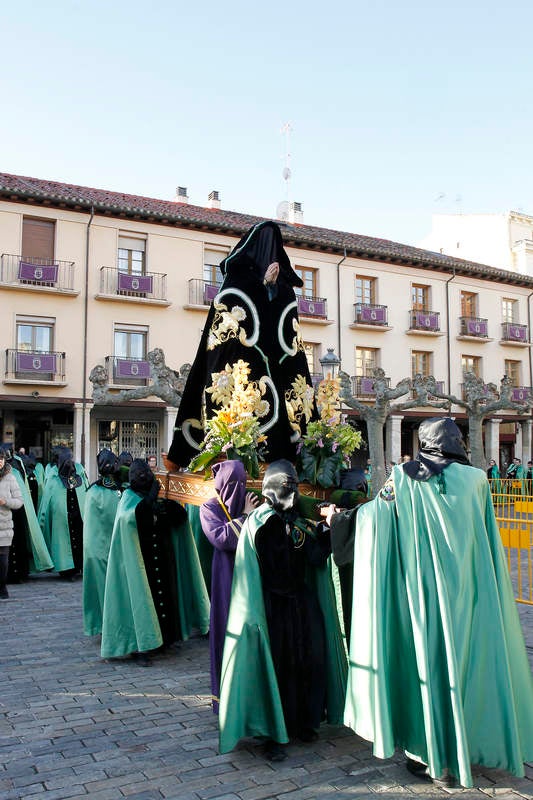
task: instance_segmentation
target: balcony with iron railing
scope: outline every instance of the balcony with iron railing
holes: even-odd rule
[[[430,311],[422,311],[413,309],[409,311],[409,330],[412,331],[428,333],[436,333],[440,331],[440,312]]]
[[[352,396],[361,399],[372,399],[375,397],[374,382],[374,377],[360,376],[350,376]],[[390,387],[390,378],[385,379],[387,387]]]
[[[364,303],[359,302],[354,304],[354,324],[359,325],[372,326],[378,328],[388,328],[388,307],[383,305]]]
[[[188,303],[190,306],[203,307],[209,306],[220,290],[221,284],[215,282],[198,279],[189,279],[188,299]]]
[[[3,253],[0,258],[0,288],[25,289],[32,291],[49,292],[76,296],[80,292],[74,291],[74,262],[54,259],[29,257],[29,256],[9,254]]]
[[[305,318],[325,320],[327,319],[327,300],[324,298],[308,296],[297,296],[298,310],[299,316]]]
[[[444,393],[445,389],[445,381],[435,381],[435,390],[440,393]],[[415,399],[421,396],[415,387],[413,387],[410,392],[411,399]],[[434,395],[429,391],[427,395],[428,400],[437,400],[442,399]],[[400,398],[399,401],[400,403],[405,398]]]
[[[190,279],[189,283],[188,302],[190,306],[209,306],[221,289],[221,284],[213,282],[197,279]],[[327,320],[327,301],[325,298],[306,296],[297,296],[298,312],[301,317],[324,320]]]
[[[482,403],[489,401],[497,400],[499,397],[499,391],[492,389],[487,383],[483,387],[483,398],[479,401]],[[460,395],[463,401],[467,401],[468,399],[466,389],[467,384],[461,382],[460,387]]]
[[[101,267],[100,271],[99,292],[96,299],[115,300],[139,301],[159,305],[169,305],[167,298],[167,275],[160,273],[131,274],[111,267]]]
[[[460,317],[460,336],[464,337],[488,340],[488,320],[476,317]]]
[[[529,345],[529,333],[528,326],[515,323],[504,322],[502,325],[501,342],[508,344],[513,344],[525,346]]]
[[[109,384],[116,386],[145,386],[149,384],[151,376],[150,365],[148,361],[144,359],[133,358],[118,356],[105,356],[105,365],[109,378]]]
[[[5,376],[4,383],[14,382],[31,384],[50,383],[58,385],[65,385],[65,362],[66,356],[65,352],[6,349]]]

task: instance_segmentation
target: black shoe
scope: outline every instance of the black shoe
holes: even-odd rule
[[[456,778],[446,770],[439,778],[432,778],[432,783],[437,787],[442,789],[449,788],[453,788],[457,786]]]
[[[298,733],[298,737],[302,742],[307,743],[314,742],[318,740],[318,734],[313,728],[307,728],[302,730]]]
[[[456,786],[456,780],[447,770],[440,776],[438,778],[434,778],[430,775],[428,766],[422,762],[407,757],[406,762],[406,769],[415,776],[433,783],[437,788],[452,788]]]
[[[132,654],[132,657],[140,667],[152,667],[152,661],[150,657],[147,653],[143,652],[137,652]]]
[[[406,759],[406,769],[412,774],[420,778],[430,781],[431,778],[428,767],[425,763],[417,761],[408,757]]]
[[[279,743],[273,741],[269,741],[266,745],[265,750],[265,754],[267,759],[272,762],[280,762],[284,761],[287,757],[287,753],[285,747]]]
[[[4,585],[0,587],[0,599],[8,599],[9,597],[9,593],[6,586]]]

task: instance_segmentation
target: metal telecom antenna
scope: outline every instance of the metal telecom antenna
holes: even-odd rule
[[[290,134],[293,129],[290,123],[288,122],[281,128],[281,133],[285,135],[285,165],[282,171],[282,176],[285,182],[285,189],[286,199],[278,204],[276,212],[277,218],[284,221],[287,221],[289,217],[290,195],[290,181],[291,177],[290,160],[291,156],[290,149]]]

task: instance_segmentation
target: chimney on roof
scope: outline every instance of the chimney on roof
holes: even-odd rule
[[[289,208],[289,222],[294,224],[303,223],[303,212],[302,203],[298,202],[291,202]]]
[[[176,189],[176,195],[174,199],[175,202],[183,203],[187,204],[189,202],[189,198],[187,192],[187,187],[178,186]]]
[[[212,209],[219,209],[221,206],[221,204],[218,190],[214,190],[209,193],[208,200],[208,207]]]

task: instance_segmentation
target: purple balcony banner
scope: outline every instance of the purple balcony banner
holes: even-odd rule
[[[57,369],[57,358],[56,354],[31,353],[26,353],[16,352],[16,372],[23,372],[50,373],[56,373]]]
[[[486,336],[488,332],[487,320],[467,320],[466,325],[466,330],[468,335],[475,336]]]
[[[18,279],[21,280],[32,281],[46,283],[56,283],[58,276],[58,264],[46,265],[37,265],[22,261],[20,261],[19,264]]]
[[[298,297],[298,312],[304,315],[320,317],[326,317],[326,302],[323,300],[313,300],[303,297]]]
[[[140,378],[145,379],[150,377],[150,366],[148,361],[141,360],[123,359],[118,358],[116,361],[115,374],[115,378]]]
[[[205,284],[204,289],[204,304],[210,304],[218,294],[220,290],[220,286],[213,284]]]
[[[362,394],[374,394],[374,379],[372,378],[364,377],[360,379],[360,386]]]
[[[530,389],[527,387],[516,387],[512,389],[511,399],[515,402],[525,402],[530,396]]]
[[[363,306],[360,311],[360,321],[370,323],[386,323],[386,307],[381,307]]]
[[[153,276],[130,275],[130,274],[119,272],[118,275],[118,291],[127,291],[151,294],[153,290]]]
[[[415,316],[416,324],[420,328],[425,328],[429,330],[437,330],[439,325],[438,320],[438,314],[433,314],[420,312],[416,312]]]
[[[508,329],[508,335],[511,340],[525,342],[527,338],[527,329],[526,327],[510,325]]]

